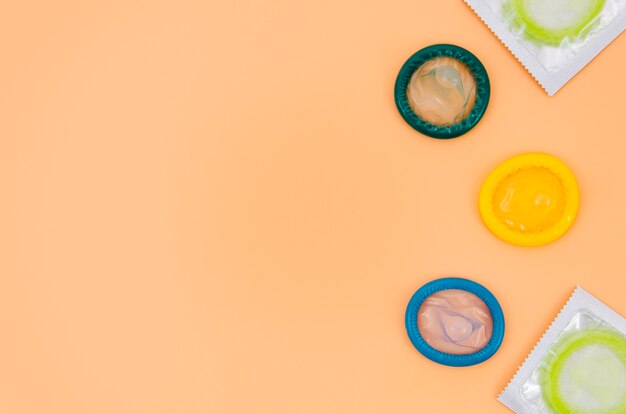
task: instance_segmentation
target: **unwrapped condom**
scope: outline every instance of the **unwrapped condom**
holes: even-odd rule
[[[577,214],[579,203],[579,193],[576,180],[572,172],[562,161],[551,155],[539,153],[529,153],[516,156],[502,163],[491,172],[482,186],[479,197],[479,208],[482,219],[491,232],[501,239],[516,245],[529,246],[537,246],[549,243],[561,237],[572,225]]]
[[[451,366],[466,366],[478,364],[491,357],[499,349],[504,333],[504,317],[498,301],[486,288],[475,282],[460,278],[444,278],[431,281],[420,288],[412,297],[407,308],[405,319],[406,329],[412,343],[424,356],[438,363]]]
[[[402,116],[413,128],[426,135],[440,139],[452,138],[462,135],[474,127],[484,114],[489,100],[490,86],[486,70],[477,58],[465,49],[456,46],[443,44],[430,46],[417,52],[403,65],[397,78],[394,92],[397,107]]]

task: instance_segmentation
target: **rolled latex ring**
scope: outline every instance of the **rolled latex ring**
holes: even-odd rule
[[[467,279],[459,278],[440,278],[427,283],[417,290],[410,299],[405,315],[405,325],[410,341],[419,352],[427,358],[439,364],[456,367],[461,367],[479,364],[491,358],[499,349],[503,340],[505,329],[504,315],[501,307],[495,296],[486,288],[480,284]],[[420,332],[418,325],[418,313],[424,301],[432,295],[443,290],[461,290],[476,295],[487,307],[490,313],[493,324],[491,336],[487,344],[476,352],[468,354],[452,354],[443,352],[434,348],[427,343]]]
[[[435,44],[420,50],[411,56],[403,65],[396,79],[394,90],[394,97],[397,108],[402,117],[412,128],[425,135],[439,139],[448,139],[458,137],[466,133],[476,126],[483,116],[487,108],[490,96],[490,83],[486,69],[477,57],[465,49],[458,46],[447,44]],[[475,101],[471,110],[461,121],[448,125],[436,125],[423,119],[415,113],[409,101],[407,90],[413,75],[426,63],[438,58],[452,58],[464,65],[469,69],[476,83]]]

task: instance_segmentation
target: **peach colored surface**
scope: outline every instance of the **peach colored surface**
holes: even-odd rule
[[[0,335],[0,412],[12,414],[249,413],[507,413],[495,399],[577,283],[625,315],[626,176],[624,115],[626,35],[619,38],[556,96],[549,98],[461,0],[368,2],[344,1],[59,0],[54,2],[0,0]],[[478,215],[477,196],[484,176],[507,157],[532,150],[558,155],[578,175],[582,207],[575,225],[561,240],[541,248],[522,248],[502,243],[485,228]],[[468,277],[484,284],[501,300],[508,328],[501,351],[483,365],[462,369],[439,366],[422,357],[407,340],[403,320],[405,307],[414,290],[430,279],[448,275]],[[393,100],[394,79],[404,60],[421,47],[438,42],[456,43],[477,54],[492,79],[492,97],[485,118],[465,137],[447,142],[425,138],[410,128],[397,113]]]

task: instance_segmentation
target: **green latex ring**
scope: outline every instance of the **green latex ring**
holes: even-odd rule
[[[566,363],[573,353],[587,346],[594,345],[602,345],[610,348],[626,367],[626,339],[620,334],[610,330],[604,329],[597,329],[589,331],[588,330],[574,334],[566,338],[552,350],[553,355],[547,363],[547,367],[540,377],[540,382],[545,385],[543,388],[543,399],[554,412],[561,414],[590,414],[569,405],[563,397],[560,389],[559,380],[563,369]],[[626,413],[626,392],[621,402],[617,405],[610,409],[594,411],[593,414],[621,414]]]
[[[534,18],[526,6],[529,0],[511,0],[510,4],[517,19],[517,25],[522,26],[529,37],[547,45],[558,45],[564,40],[568,38],[576,38],[586,34],[593,26],[593,21],[601,11],[605,4],[605,0],[594,0],[586,15],[571,26],[560,29],[553,29],[543,26],[538,22]]]
[[[458,137],[468,132],[478,123],[485,113],[490,97],[490,84],[488,75],[486,70],[478,58],[465,49],[458,46],[447,44],[435,44],[420,50],[414,54],[404,63],[397,77],[394,89],[394,97],[397,108],[403,118],[412,128],[425,135],[439,139],[449,139]],[[476,100],[470,114],[460,122],[449,126],[437,126],[423,120],[414,112],[409,103],[407,95],[407,87],[414,72],[426,62],[437,57],[450,57],[458,60],[467,66],[474,76],[476,83]]]

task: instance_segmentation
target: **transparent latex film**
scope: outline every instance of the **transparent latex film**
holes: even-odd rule
[[[463,63],[454,58],[446,57],[438,57],[426,62],[415,71],[410,80],[407,89],[407,95],[410,106],[416,114],[425,121],[438,126],[448,126],[460,122],[468,116],[474,106],[476,98],[476,81],[470,69]]]
[[[593,414],[626,413],[626,337],[588,311],[581,311],[574,317],[524,384],[522,388],[522,397],[540,413],[586,413]]]
[[[449,289],[437,292],[425,299],[418,312],[417,322],[420,334],[427,343],[435,349],[448,354],[468,354],[476,352],[485,347],[491,338],[493,329],[493,323],[491,314],[486,304],[475,294],[463,290]]]
[[[483,0],[496,16],[500,18],[510,32],[537,61],[548,71],[557,71],[580,53],[593,38],[602,34],[603,30],[613,23],[621,14],[626,12],[626,0]]]

